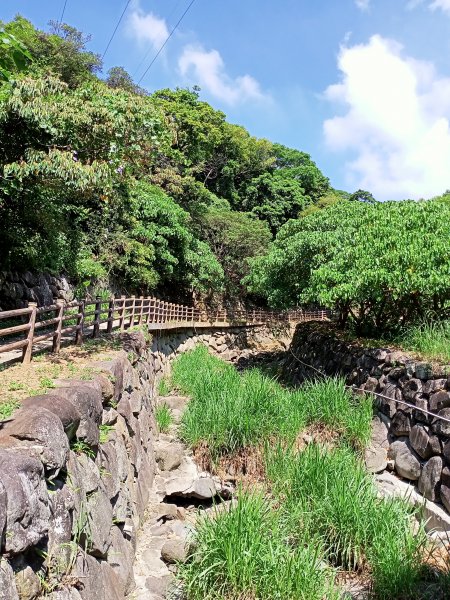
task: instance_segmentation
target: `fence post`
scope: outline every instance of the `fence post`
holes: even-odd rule
[[[108,312],[108,319],[106,332],[108,334],[112,333],[113,328],[114,314],[115,303],[115,299],[113,297],[109,299]]]
[[[64,309],[64,300],[59,299],[55,301],[58,308],[56,309],[56,313],[58,320],[55,327],[55,332],[53,338],[52,348],[52,352],[57,353],[60,351],[61,343],[61,334],[63,321]]]
[[[84,316],[85,310],[85,301],[83,300],[78,308],[79,310],[79,316],[77,319],[77,327],[75,337],[75,344],[77,345],[81,345],[83,341]]]
[[[33,342],[35,325],[37,309],[37,303],[33,302],[29,302],[27,306],[33,310],[30,314],[29,323],[30,327],[28,331],[27,338],[27,345],[23,347],[22,360],[23,364],[28,364],[31,362],[32,350],[32,346]]]
[[[119,322],[120,330],[122,333],[125,329],[125,318],[126,300],[126,296],[122,294],[121,298],[122,302],[121,310],[120,308],[119,315],[120,313]]]
[[[140,309],[138,325],[142,325],[143,318],[144,302],[144,296],[140,296],[139,298],[140,302]]]
[[[101,304],[101,298],[100,296],[96,296],[95,308],[94,315],[94,323],[92,337],[96,339],[99,335],[100,322]]]
[[[135,295],[131,296],[132,303],[130,319],[129,328],[133,327],[134,323],[135,315],[136,299]]]

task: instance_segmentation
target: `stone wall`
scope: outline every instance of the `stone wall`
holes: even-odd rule
[[[26,307],[28,302],[36,302],[40,306],[52,305],[55,298],[62,299],[69,303],[74,297],[74,291],[68,279],[63,275],[56,277],[47,273],[45,274],[35,274],[28,272],[21,274],[14,272],[0,272],[0,310],[9,310]]]
[[[305,323],[297,326],[290,348],[283,365],[284,375],[295,384],[318,375],[309,365],[328,375],[341,375],[345,377],[347,384],[361,390],[379,393],[386,397],[376,399],[380,417],[377,421],[379,430],[378,437],[383,441],[384,435],[382,429],[386,430],[388,445],[386,459],[393,461],[391,465],[401,477],[417,483],[418,489],[428,500],[441,502],[450,513],[450,424],[417,409],[424,409],[434,414],[450,419],[450,365],[439,365],[416,359],[402,351],[385,348],[365,348],[356,343],[343,340],[331,327],[313,323]],[[380,461],[378,470],[385,468],[387,461]],[[400,401],[405,401],[414,407],[403,406]]]
[[[47,394],[26,399],[10,420],[0,423],[0,600],[32,600],[43,595],[51,600],[122,600],[134,589],[133,564],[136,547],[136,535],[144,515],[155,476],[154,442],[156,429],[154,413],[157,383],[170,368],[170,363],[177,354],[203,342],[219,355],[230,360],[265,345],[277,346],[280,334],[289,332],[258,327],[215,330],[162,332],[154,336],[149,346],[142,333],[123,334],[121,338],[123,349],[110,361],[92,364],[98,374],[90,381],[57,381],[57,387]]]

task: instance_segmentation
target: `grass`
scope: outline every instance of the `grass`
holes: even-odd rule
[[[8,401],[7,401],[0,404],[0,421],[5,420],[10,418],[14,412],[16,410],[20,407],[20,403],[16,401],[12,400]]]
[[[168,432],[173,421],[173,418],[171,410],[167,404],[164,403],[158,406],[157,406],[155,415],[158,428],[161,433],[166,433]]]
[[[178,357],[173,366],[172,380],[174,385],[192,398],[183,416],[180,434],[189,445],[195,447],[202,443],[206,444],[214,460],[226,453],[233,453],[249,446],[259,444],[276,436],[292,442],[309,424],[318,423],[332,427],[343,435],[348,442],[356,447],[363,447],[370,436],[372,409],[371,399],[363,397],[357,400],[346,391],[343,380],[331,379],[314,384],[308,384],[300,390],[288,390],[272,379],[256,370],[249,371],[241,375],[230,365],[209,354],[205,347],[199,346],[192,351]]]
[[[370,399],[351,397],[341,380],[332,378],[314,383],[308,383],[298,390],[287,390],[275,381],[255,370],[240,375],[233,367],[210,355],[204,346],[177,357],[173,365],[172,380],[175,386],[191,397],[182,420],[181,435],[191,447],[207,448],[215,458],[261,449],[264,478],[258,484],[259,493],[239,490],[237,504],[199,520],[190,559],[180,567],[179,575],[187,600],[254,600],[258,599],[319,600],[340,598],[339,571],[351,572],[370,582],[372,598],[379,600],[417,600],[425,598],[424,586],[434,578],[442,590],[448,590],[449,576],[440,572],[432,574],[426,563],[432,550],[424,529],[420,513],[401,499],[379,499],[372,475],[367,472],[362,457],[362,450],[370,437],[372,414]],[[301,446],[298,435],[309,426],[333,432],[332,444],[311,443]]]
[[[158,386],[158,395],[161,396],[167,396],[171,393],[172,389],[172,384],[169,378],[164,377],[164,378],[159,381]]]
[[[302,600],[338,600],[340,594],[334,584],[334,573],[323,561],[323,549],[320,540],[315,536],[308,545],[292,545],[280,511],[275,509],[261,493],[241,493],[235,506],[230,510],[217,511],[215,515],[203,518],[198,524],[195,538],[196,550],[194,559],[180,566],[179,577],[184,585],[184,591],[188,600],[238,600],[242,599],[277,600],[297,599]]]
[[[400,345],[407,350],[411,350],[421,354],[433,360],[439,361],[450,362],[450,319],[438,322],[424,323],[407,328],[401,336],[397,340]]]

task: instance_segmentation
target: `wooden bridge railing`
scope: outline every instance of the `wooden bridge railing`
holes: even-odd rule
[[[34,346],[40,342],[51,341],[52,352],[59,352],[63,338],[74,335],[73,343],[80,345],[86,335],[97,338],[102,330],[110,334],[115,328],[121,331],[136,326],[143,326],[152,330],[165,329],[173,327],[186,327],[216,325],[232,325],[299,322],[310,320],[326,320],[331,316],[328,310],[317,310],[267,311],[259,309],[247,311],[231,311],[223,310],[201,311],[190,306],[171,303],[152,297],[122,297],[118,298],[87,300],[65,303],[61,300],[55,300],[54,305],[39,307],[31,301],[27,308],[8,311],[0,311],[0,354],[16,350],[22,350],[22,362],[27,363],[31,362]],[[22,340],[16,338],[23,334]]]

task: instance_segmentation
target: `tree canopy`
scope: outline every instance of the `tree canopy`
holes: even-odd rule
[[[368,204],[361,202],[341,201],[301,219],[291,221],[281,228],[268,254],[253,260],[251,274],[246,278],[250,290],[266,298],[272,306],[284,307],[305,303],[317,303],[339,310],[343,322],[350,316],[361,332],[387,327],[394,328],[407,321],[426,316],[429,311],[442,316],[448,311],[450,298],[450,207],[445,198],[418,202],[410,201]]]

